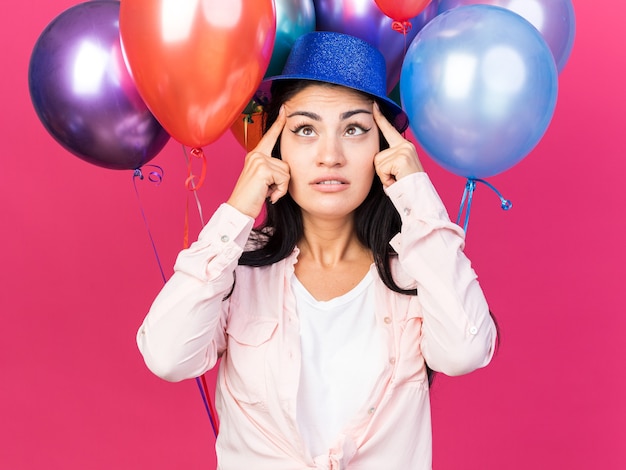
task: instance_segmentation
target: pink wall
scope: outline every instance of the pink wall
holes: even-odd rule
[[[626,304],[623,293],[626,274],[624,174],[626,170],[626,35],[623,28],[626,6],[619,0],[599,2],[575,0],[578,31],[573,53],[560,78],[559,102],[552,124],[539,146],[521,164],[491,180],[515,205],[507,214],[500,210],[494,194],[479,186],[470,222],[467,248],[502,328],[502,348],[489,368],[462,378],[439,377],[432,392],[436,469],[626,469],[626,350],[621,336],[626,328]],[[1,216],[0,327],[0,468],[129,469],[214,468],[213,436],[195,383],[167,384],[146,371],[134,343],[135,330],[162,283],[133,188],[131,171],[103,170],[71,156],[52,140],[34,114],[27,91],[27,67],[33,44],[49,20],[76,3],[68,0],[26,0],[8,3],[0,20],[2,71],[0,186]],[[172,142],[153,162],[166,169],[162,186],[140,183],[141,198],[167,274],[182,243],[185,163],[180,146]],[[244,155],[229,134],[206,150],[212,168],[200,195],[207,214],[228,196]],[[439,170],[431,160],[423,159],[454,218],[464,180]],[[193,235],[200,226],[192,211]]]

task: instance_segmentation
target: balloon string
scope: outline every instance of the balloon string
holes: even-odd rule
[[[219,423],[216,411],[211,400],[206,400],[210,410],[211,425],[212,424],[216,437],[219,432]],[[206,379],[206,375],[202,375],[201,380],[204,392],[206,397],[210,397],[208,386]]]
[[[246,151],[248,151],[248,125],[251,121],[251,116],[246,114],[243,118],[244,134],[244,146]]]
[[[188,175],[187,179],[185,183],[189,190],[193,192],[195,199],[202,226],[204,226],[204,220],[202,208],[197,192],[200,186],[195,184],[194,179],[194,175],[191,174],[191,162],[187,154],[184,145],[183,148],[183,154],[184,154],[188,170]],[[198,184],[203,183],[206,175],[206,159],[203,153],[201,157],[203,161],[202,166],[203,164],[201,180]]]
[[[393,30],[403,34],[406,36],[407,32],[411,30],[412,26],[412,24],[408,21],[393,21],[391,26]]]
[[[406,54],[407,50],[407,33],[412,29],[412,24],[408,21],[402,21],[404,22],[396,21],[392,21],[392,28],[393,30],[403,34],[404,39],[403,58]]]
[[[197,192],[197,190],[202,184],[206,175],[206,159],[201,149],[195,148],[191,150],[192,155],[197,157],[202,158],[202,170],[200,180],[196,186],[194,176],[191,172],[191,162],[183,144],[183,153],[185,157],[188,171],[185,183],[188,190],[193,192],[202,226],[204,226],[204,220],[202,208]],[[203,402],[208,415],[213,433],[216,438],[219,430],[216,413],[212,404],[211,396],[206,383],[205,374],[195,379]],[[185,206],[183,248],[189,248],[189,193],[188,191]]]
[[[142,203],[138,188],[136,183],[137,179],[142,180],[145,178],[141,168],[134,169],[133,178],[133,184],[139,207],[150,241],[164,284],[166,281],[166,277],[156,247]],[[148,181],[157,185],[158,186],[162,182],[163,176],[163,171],[161,167],[154,165],[144,165],[144,167],[151,167],[155,169],[148,173]]]
[[[192,173],[191,168],[192,162],[189,158],[183,144],[183,154],[185,158],[187,166],[187,177],[185,184],[189,191],[193,192],[200,219],[201,225],[204,226],[204,220],[202,207],[196,190],[200,187],[195,184],[195,177]],[[184,221],[183,248],[187,248],[189,245],[189,193],[187,193],[185,208]],[[199,184],[203,184],[206,173],[206,159],[201,149],[198,149],[201,155],[203,168],[202,166],[201,180],[200,180]],[[196,149],[192,149],[192,154],[193,154]]]
[[[189,195],[187,195],[185,202],[184,220],[183,235],[183,248],[185,249],[189,247],[190,246],[189,241]]]
[[[459,226],[463,212],[465,212],[465,215],[463,229],[467,234],[467,231],[470,215],[473,197],[477,182],[485,185],[495,192],[499,198],[501,203],[501,208],[504,210],[508,210],[512,208],[512,202],[504,198],[500,192],[492,185],[485,180],[472,178],[468,178],[466,183],[459,210],[456,222]]]
[[[406,56],[407,50],[407,34],[408,30],[404,30],[406,31],[403,31],[404,44],[403,53],[403,57]]]
[[[201,159],[202,163],[201,172],[200,178],[197,183],[195,181],[196,175],[193,174],[191,168],[192,164],[192,160],[190,159],[187,160],[187,171],[188,169],[187,178],[185,184],[188,190],[192,191],[196,191],[201,188],[204,182],[206,175],[207,165],[206,158],[201,148],[195,147],[190,150],[191,156]]]
[[[218,434],[218,424],[214,420],[215,412],[208,397],[209,397],[208,388],[206,384],[206,380],[204,374],[200,377],[196,377],[196,383],[197,385],[206,410],[215,436],[216,438]]]
[[[140,197],[136,182],[138,177],[141,181],[145,178],[141,168],[134,169],[133,180],[133,184],[138,201],[142,217],[144,221],[161,275],[164,285],[166,282],[166,277],[156,247]],[[205,405],[215,437],[217,437],[218,429],[216,426],[214,417],[216,414],[209,399],[208,387],[204,376],[200,377],[196,377],[196,382],[200,390],[201,396]],[[148,180],[159,186],[163,178],[163,171],[161,167],[154,165],[144,165],[144,167],[151,167],[155,169],[148,173]],[[201,208],[199,206],[201,217],[202,220]],[[201,380],[204,386],[204,390],[201,384]],[[197,193],[194,192],[197,198]]]

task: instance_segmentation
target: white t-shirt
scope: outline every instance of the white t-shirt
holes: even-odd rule
[[[375,324],[373,279],[369,271],[361,282],[346,294],[327,301],[317,301],[306,289],[294,274],[292,281],[300,323],[300,332],[302,356],[302,365],[297,402],[297,420],[304,441],[313,457],[328,452],[329,447],[352,417],[363,407],[384,366],[382,340]]]

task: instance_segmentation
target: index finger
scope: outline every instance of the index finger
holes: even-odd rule
[[[264,154],[270,156],[275,145],[284,128],[286,121],[284,106],[281,106],[277,119],[259,141],[255,150]]]
[[[374,111],[373,116],[376,123],[383,135],[387,141],[390,147],[392,147],[405,141],[406,140],[397,130],[387,119],[382,113],[377,103],[375,101],[373,109]]]

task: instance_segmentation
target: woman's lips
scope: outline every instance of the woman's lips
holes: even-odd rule
[[[314,180],[311,184],[316,190],[324,192],[332,192],[341,191],[345,189],[349,186],[348,182],[344,179],[335,177],[328,177],[326,178],[321,178]]]

